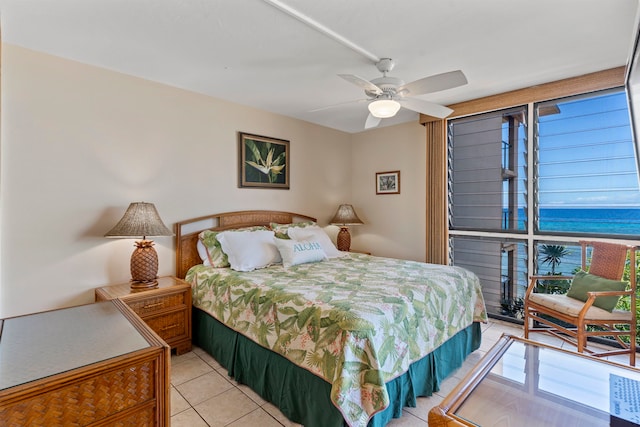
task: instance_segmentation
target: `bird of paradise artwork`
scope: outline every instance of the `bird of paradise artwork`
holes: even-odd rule
[[[241,146],[241,187],[256,187],[289,188],[288,171],[288,161],[289,141],[246,134],[241,134],[240,140]]]

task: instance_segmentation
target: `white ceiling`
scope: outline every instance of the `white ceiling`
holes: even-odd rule
[[[335,74],[355,74],[368,79],[381,77],[372,60],[312,28],[263,0],[0,0],[2,41],[121,72],[349,132],[361,132],[368,112],[364,101],[314,112],[309,110],[366,98],[362,90],[340,78]],[[469,82],[467,86],[421,96],[424,100],[449,104],[568,77],[625,65],[632,40],[638,0],[278,0],[376,56],[393,58],[397,65],[391,74],[408,82],[430,75],[457,69],[463,70]],[[417,119],[417,114],[403,109],[395,118],[382,120],[383,126]]]

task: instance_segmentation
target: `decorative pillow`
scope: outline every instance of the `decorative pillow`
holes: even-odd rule
[[[626,282],[611,280],[587,273],[583,271],[579,271],[575,275],[566,296],[568,296],[585,302],[588,298],[587,292],[592,291],[624,291],[627,286]],[[610,312],[615,308],[620,297],[618,296],[608,296],[606,297],[597,297],[594,302],[594,306],[601,308]]]
[[[217,268],[229,267],[229,263],[227,255],[223,251],[219,241],[216,238],[220,232],[205,230],[199,234],[198,249],[200,256],[203,260],[203,264]],[[204,255],[201,250],[201,246],[204,250]]]
[[[219,268],[225,268],[230,266],[227,255],[224,253],[220,244],[216,237],[221,231],[205,230],[200,233],[197,246],[198,252],[202,260],[204,265]],[[248,231],[267,230],[267,227],[263,226],[253,226],[226,231]]]
[[[270,223],[270,228],[274,231],[277,238],[284,239],[289,239],[287,232],[289,228],[304,228],[309,226],[316,225],[316,223],[312,221],[304,221],[306,222],[301,222],[288,224]]]
[[[211,264],[208,255],[207,249],[200,238],[199,238],[197,242],[197,251],[200,258],[204,266],[210,266]]]
[[[295,227],[288,229],[288,234],[291,239],[301,241],[316,241],[321,245],[327,257],[332,258],[340,257],[346,255],[346,253],[340,252],[335,246],[325,231],[317,225],[312,225],[303,228]]]
[[[275,263],[281,262],[281,256],[274,242],[274,232],[269,230],[260,230],[256,231],[223,231],[218,234],[217,238],[221,245],[223,252],[227,254],[230,265],[233,270],[240,271],[250,271],[266,267]]]
[[[283,266],[286,268],[296,265],[306,263],[322,261],[328,258],[327,257],[319,242],[315,241],[300,241],[289,239],[282,239],[275,237],[274,241],[279,251],[282,258]]]

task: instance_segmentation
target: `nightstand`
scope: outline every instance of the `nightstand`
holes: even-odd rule
[[[152,329],[179,355],[190,351],[192,346],[191,314],[192,310],[191,287],[189,283],[175,277],[158,277],[158,287],[150,289],[136,291],[131,289],[129,282],[101,287],[95,290],[95,297],[96,301],[112,300],[117,298],[125,303]]]

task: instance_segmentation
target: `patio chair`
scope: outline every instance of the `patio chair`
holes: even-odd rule
[[[636,274],[635,247],[625,245],[591,241],[580,241],[582,249],[582,271],[573,276],[532,276],[524,298],[524,314],[525,338],[529,337],[529,332],[542,332],[550,334],[577,347],[578,352],[600,357],[622,354],[629,354],[630,365],[635,367],[636,351],[637,317],[636,308]],[[534,292],[540,281],[571,280],[571,286],[566,294],[548,294]],[[620,347],[606,351],[587,347],[588,337],[614,337]],[[615,309],[618,299],[624,296],[630,299],[630,311]],[[621,282],[627,259],[630,259],[630,283]],[[592,247],[590,266],[587,271],[587,247]],[[629,344],[622,340],[620,336],[629,336]],[[628,329],[619,327],[626,324]]]

